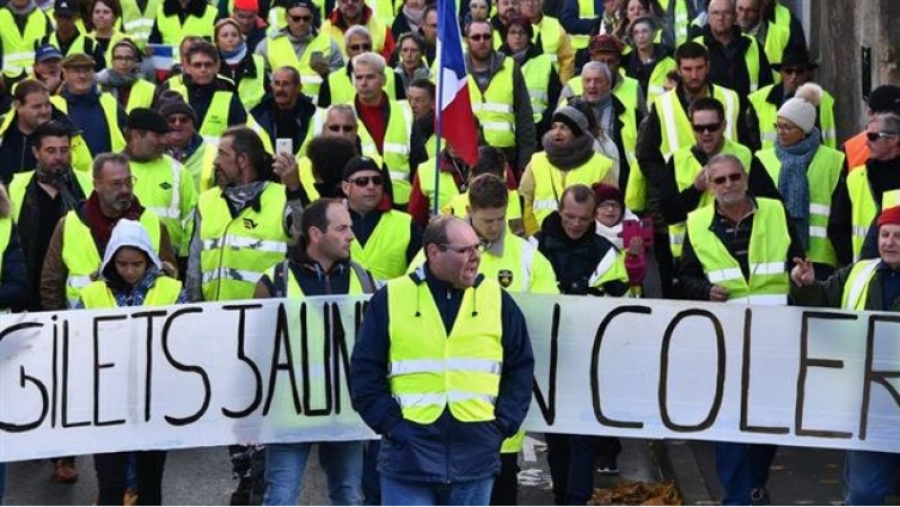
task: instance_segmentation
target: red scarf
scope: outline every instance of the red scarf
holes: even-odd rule
[[[112,230],[121,218],[126,218],[132,220],[138,221],[144,210],[137,197],[134,197],[130,208],[125,211],[122,215],[116,218],[110,218],[103,214],[101,210],[96,192],[93,192],[87,200],[84,207],[87,224],[91,231],[94,240],[98,248],[102,255],[111,237]]]

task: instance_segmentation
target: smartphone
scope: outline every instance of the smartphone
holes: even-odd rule
[[[310,64],[313,65],[318,64],[318,62],[323,62],[324,60],[324,55],[322,51],[313,51],[310,56]]]
[[[276,141],[276,153],[281,154],[285,154],[289,156],[294,156],[293,144],[293,140],[289,138],[277,138]]]
[[[630,245],[633,237],[641,237],[646,248],[653,244],[654,235],[652,218],[644,218],[642,219],[627,219],[622,222],[622,231],[623,245]]]

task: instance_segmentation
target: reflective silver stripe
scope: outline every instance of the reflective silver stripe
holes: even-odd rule
[[[505,131],[512,131],[514,130],[512,125],[508,123],[504,122],[483,122],[482,125],[484,130]]]
[[[809,208],[810,214],[823,216],[828,217],[830,216],[830,206],[821,204],[811,203]]]
[[[822,134],[824,139],[828,140],[835,139],[836,139],[836,130],[833,128],[825,130],[824,130]]]
[[[618,252],[614,248],[610,248],[595,269],[588,282],[588,286],[593,286],[598,281],[611,269],[617,260],[618,256]]]
[[[203,136],[204,141],[215,146],[218,146],[220,141],[220,136],[203,135],[202,138]]]
[[[680,232],[672,232],[670,228],[670,232],[669,236],[670,240],[670,244],[675,245],[683,245],[685,238],[685,233],[683,230]],[[675,225],[682,225],[680,224],[672,224]]]
[[[209,240],[203,240],[203,248],[206,250],[213,250],[221,248],[242,249],[249,249],[259,251],[274,253],[285,253],[287,250],[287,246],[284,242],[265,240],[241,236],[235,236],[229,235],[222,238],[217,238]]]
[[[776,275],[786,273],[786,267],[784,262],[772,262],[770,263],[759,263],[750,265],[750,272],[754,275]]]
[[[502,368],[502,362],[487,359],[471,358],[458,358],[445,360],[439,359],[422,359],[398,361],[390,363],[388,376],[394,376],[421,373],[440,373],[446,371],[457,371],[487,373],[489,374],[500,375]]]
[[[876,259],[874,260],[862,261],[868,264],[860,271],[859,275],[854,280],[847,298],[847,306],[843,309],[850,310],[854,310],[856,307],[856,302],[861,296],[873,272],[879,264],[880,260]]]
[[[726,138],[732,139],[732,131],[736,128],[732,121],[736,118],[736,113],[735,94],[729,93],[724,93],[725,97],[726,122],[727,126],[725,133]]]
[[[669,153],[662,153],[667,162],[674,152],[680,148],[679,144],[674,111],[673,101],[677,99],[674,92],[670,92],[666,95],[662,96],[662,105],[663,109],[666,134],[668,139],[669,149]]]
[[[139,18],[124,23],[124,27],[127,32],[135,28],[140,27],[152,28],[154,23],[154,19],[150,18]]]
[[[711,284],[716,284],[731,280],[742,279],[743,275],[740,268],[728,268],[719,270],[711,271],[706,274]]]
[[[528,91],[533,103],[536,100],[545,103],[549,102],[548,94],[542,90],[536,89],[535,90],[529,89]]]
[[[78,290],[82,289],[92,282],[91,276],[87,275],[82,276],[68,276],[68,285],[73,288]]]
[[[179,219],[180,214],[178,210],[174,210],[170,208],[154,207],[146,207],[162,218],[175,219],[175,220]]]
[[[751,305],[770,306],[783,306],[787,304],[787,295],[753,295],[742,298],[728,299],[727,304]]]
[[[392,180],[397,181],[397,180],[404,181],[409,181],[409,173],[402,171],[389,171],[390,176]]]
[[[403,155],[409,155],[410,151],[409,145],[397,143],[383,142],[383,148],[385,153],[397,153]]]
[[[648,89],[650,96],[656,96],[661,95],[666,92],[666,89],[662,86],[658,85],[654,85],[650,84]]]
[[[303,74],[305,75],[301,75],[301,82],[303,85],[314,84],[320,84],[324,81],[320,76],[316,75],[315,76],[311,75],[307,75]]]
[[[551,63],[555,63],[554,64],[558,62],[558,57],[555,53],[551,53],[548,55],[551,62]]]
[[[853,236],[861,239],[865,238],[868,232],[869,226],[860,226],[856,225],[852,227],[853,232]]]
[[[777,134],[774,132],[763,132],[761,136],[762,140],[765,141],[772,142],[776,142],[777,140]]]
[[[520,254],[521,260],[522,289],[522,292],[530,292],[530,282],[533,262],[535,249],[528,243],[524,243]]]
[[[484,103],[480,105],[484,111],[500,113],[512,113],[513,111],[512,107],[508,104],[496,103]]]
[[[33,62],[35,56],[35,52],[23,51],[24,52],[8,53],[3,57],[10,60],[22,59],[26,59]]]
[[[820,238],[827,238],[827,228],[820,226],[810,226],[809,228],[810,236]]]
[[[443,406],[450,402],[459,402],[473,400],[480,400],[491,404],[495,403],[496,397],[484,394],[453,390],[443,393],[393,393],[393,397],[402,408],[421,408],[434,405]]]
[[[242,281],[246,282],[257,283],[264,273],[246,270],[240,270],[229,268],[222,268],[215,271],[203,273],[202,280],[204,284],[213,282],[222,279],[226,279],[236,281]]]
[[[552,199],[533,200],[532,207],[533,210],[540,210],[547,209],[554,210],[558,208],[558,201]]]

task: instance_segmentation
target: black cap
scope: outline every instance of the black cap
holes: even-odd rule
[[[380,173],[381,169],[374,159],[364,156],[356,156],[348,162],[343,171],[343,178],[345,181],[350,179],[355,173],[366,170],[375,171]]]
[[[128,116],[127,128],[131,129],[148,131],[160,134],[164,134],[170,131],[167,121],[160,113],[148,108],[134,108]]]
[[[803,67],[810,70],[815,70],[818,66],[811,58],[806,48],[800,47],[788,47],[785,51],[782,57],[782,61],[777,64],[773,64],[774,68],[779,71],[786,66],[791,67]]]
[[[318,8],[315,3],[311,0],[284,0],[284,6],[286,10],[289,10],[296,7],[306,7],[314,13],[318,11]]]
[[[874,113],[891,113],[900,114],[900,87],[893,85],[883,85],[874,89],[871,93],[868,100],[868,107]]]
[[[78,10],[77,3],[73,0],[55,0],[54,5],[54,13],[63,16],[77,16],[79,12]]]
[[[167,120],[171,116],[177,114],[182,114],[188,116],[196,127],[197,121],[196,113],[190,105],[181,100],[170,100],[172,101],[163,102],[158,108],[159,113]]]

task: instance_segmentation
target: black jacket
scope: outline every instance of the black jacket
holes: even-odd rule
[[[744,36],[736,24],[733,28],[733,34],[734,40],[731,45],[736,53],[732,59],[730,52],[731,47],[725,48],[712,34],[708,24],[701,33],[702,42],[709,50],[709,81],[737,92],[742,97],[751,94],[751,82],[745,56],[754,40],[751,36]],[[773,76],[769,62],[762,45],[758,45],[760,63],[758,89],[773,83]]]
[[[188,93],[187,101],[196,113],[197,120],[196,129],[200,130],[209,108],[214,94],[218,91],[227,91],[233,93],[229,109],[228,122],[229,126],[246,124],[247,118],[247,112],[242,103],[233,82],[224,78],[216,77],[213,82],[205,85],[194,84],[188,74],[183,74],[183,80]],[[157,87],[154,102],[154,107],[158,107],[158,98],[165,91],[171,88],[167,82]]]
[[[6,249],[2,254],[2,274],[0,274],[0,308],[16,311],[25,309],[28,287],[25,263],[16,225],[12,224],[11,236]]]
[[[182,24],[190,15],[201,19],[208,4],[203,0],[189,0],[186,10],[182,8],[178,0],[164,0],[162,7],[164,16],[168,16],[177,15],[179,20]],[[158,44],[162,43],[162,36],[155,21],[147,42]],[[215,6],[209,5],[209,8],[215,9]],[[173,48],[177,51],[179,48]]]
[[[309,127],[316,112],[316,108],[311,99],[305,95],[299,95],[293,111],[298,129],[293,141],[294,151],[298,151],[305,141],[308,133]],[[274,148],[276,139],[286,136],[278,134],[275,113],[276,106],[273,97],[267,96],[262,102],[251,110],[250,113],[256,121],[268,134]]]

